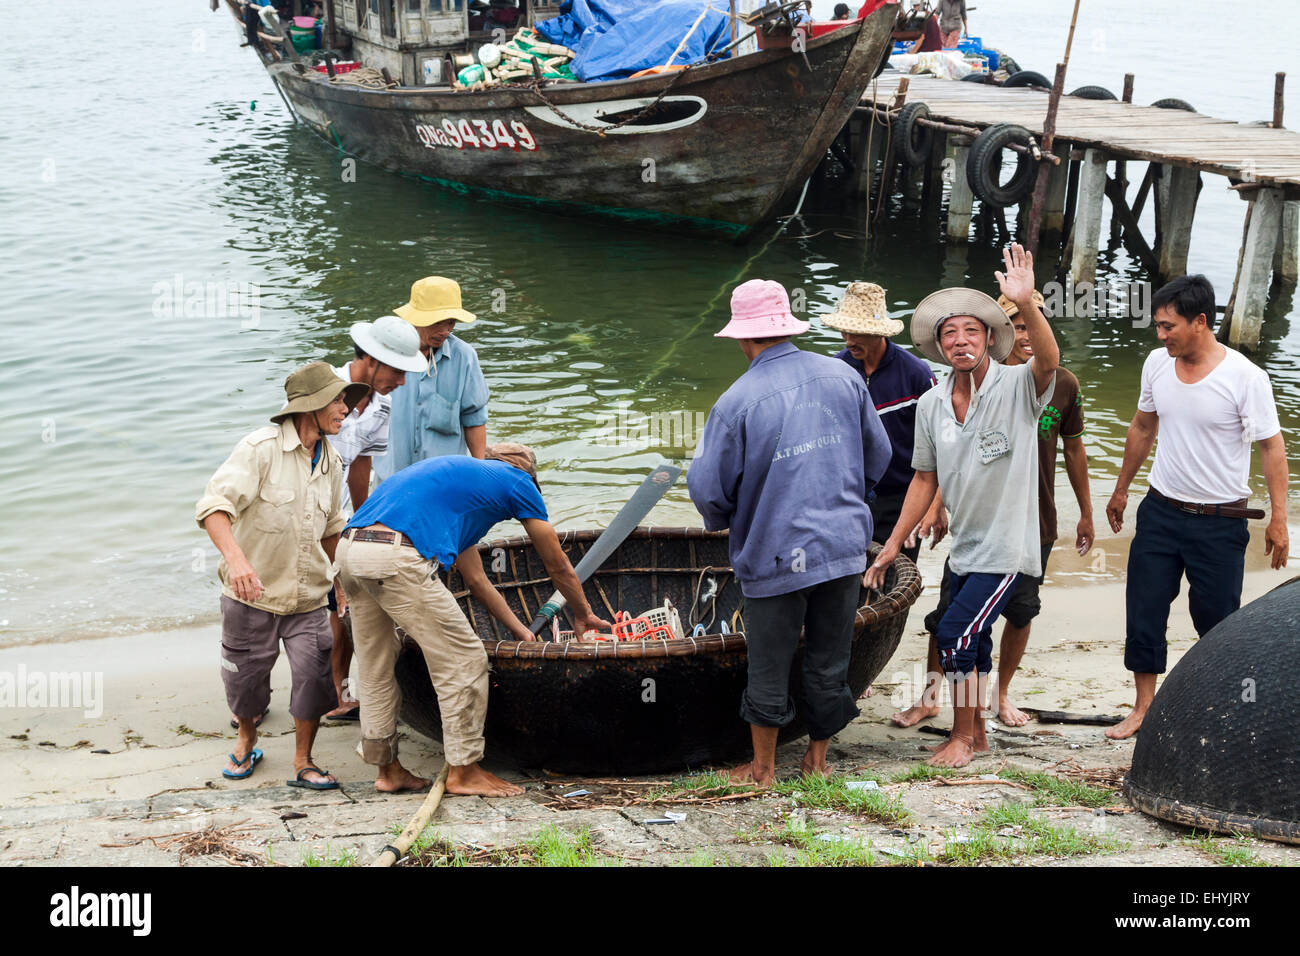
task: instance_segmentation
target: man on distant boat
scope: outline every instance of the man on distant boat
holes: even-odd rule
[[[1094,532],[1087,457],[1082,438],[1084,423],[1078,380],[1063,366],[1058,366],[1054,392],[1038,422],[1038,494],[1042,570],[1044,574],[1058,531],[1054,497],[1058,436],[1063,440],[1066,469],[1081,515],[1076,530],[1075,550],[1082,556],[1092,547]],[[1009,701],[1009,687],[1027,646],[1031,623],[1041,610],[1040,590],[1044,576],[1021,575],[1002,615],[1005,621],[998,652],[997,709],[999,721],[1008,726],[1022,726],[1030,719]],[[938,605],[924,620],[931,637],[925,688],[917,704],[892,716],[893,724],[907,728],[939,713],[940,677],[936,637],[938,626],[950,603],[951,564],[945,562]],[[1003,295],[997,302],[1013,323],[1016,344],[1004,362],[1006,366],[1024,365],[1034,356],[1027,325],[1016,304]],[[1034,303],[1041,308],[1044,300],[1036,290],[1033,294]]]
[[[1111,739],[1127,739],[1139,730],[1155,694],[1157,676],[1166,670],[1168,612],[1185,573],[1189,585],[1188,604],[1199,637],[1240,607],[1245,553],[1249,540],[1248,518],[1264,518],[1264,510],[1248,509],[1251,445],[1257,442],[1271,505],[1271,518],[1265,532],[1265,549],[1275,570],[1286,566],[1288,556],[1287,491],[1289,472],[1285,447],[1268,375],[1239,352],[1217,342],[1214,332],[1215,300],[1212,284],[1201,274],[1175,279],[1154,293],[1152,301],[1156,331],[1163,348],[1151,352],[1144,363],[1137,411],[1128,431],[1121,470],[1106,511],[1113,532],[1122,530],[1128,487],[1156,444],[1147,495],[1138,507],[1136,530],[1129,552],[1126,587],[1127,619],[1125,667],[1135,675],[1136,701],[1130,716],[1104,733]]]
[[[475,350],[452,333],[458,324],[471,324],[477,317],[463,308],[459,284],[448,278],[433,275],[414,282],[409,302],[395,310],[396,315],[415,326],[420,336],[421,350],[430,361],[427,373],[412,373],[405,388],[398,391],[393,398],[389,453],[376,464],[385,479],[416,462],[444,455],[470,455],[481,460],[485,455],[489,392]]]
[[[937,0],[934,11],[938,24],[943,49],[957,49],[963,33],[969,36],[966,6],[965,0]]]
[[[992,656],[991,624],[1014,593],[1017,576],[1042,574],[1038,524],[1037,429],[1040,416],[1053,391],[1060,354],[1051,329],[1034,300],[1033,258],[1017,244],[1004,251],[1005,273],[995,273],[1003,292],[1025,318],[1033,356],[1027,364],[1009,368],[999,363],[1012,352],[1014,336],[1011,320],[992,298],[973,289],[951,288],[931,294],[917,306],[912,319],[912,340],[925,357],[952,365],[953,371],[944,385],[925,393],[919,405],[913,466],[916,470],[897,527],[863,580],[867,587],[878,587],[908,533],[930,508],[937,490],[949,509],[953,541],[951,553],[951,603],[938,626],[939,663],[952,687],[955,713],[952,734],[929,761],[936,767],[962,767],[988,746],[981,713]]]
[[[488,530],[502,520],[519,519],[560,593],[566,598],[577,632],[613,627],[595,615],[550,523],[536,480],[536,459],[531,449],[519,444],[497,444],[486,449],[487,461],[452,455],[416,463],[381,483],[348,523],[337,551],[340,577],[351,607],[362,702],[361,719],[363,759],[379,768],[374,789],[383,792],[420,790],[430,783],[410,773],[399,763],[396,724],[399,697],[394,672],[398,646],[394,638],[394,624],[416,642],[424,657],[440,708],[449,793],[494,796],[518,795],[522,790],[481,768],[488,694],[488,660],[484,646],[436,572],[469,554]]]
[[[892,455],[888,468],[872,490],[869,503],[873,521],[873,540],[884,544],[895,528],[913,473],[911,464],[914,442],[916,407],[921,395],[936,385],[935,375],[924,361],[888,340],[903,330],[903,322],[887,316],[885,290],[872,282],[852,282],[835,311],[822,317],[823,325],[840,332],[847,347],[835,355],[861,375],[890,441]],[[918,529],[908,537],[903,552],[915,562],[920,548],[919,537],[935,533],[935,544],[946,532],[944,513],[938,500]]]
[[[890,442],[860,375],[841,362],[798,349],[789,339],[810,327],[792,315],[786,290],[777,282],[751,279],[734,289],[729,323],[717,336],[736,339],[750,367],[720,398],[709,416],[687,478],[690,495],[708,530],[730,529],[730,557],[745,598],[748,679],[739,714],[751,727],[753,760],[731,772],[732,779],[767,786],[775,780],[775,752],[779,731],[796,719],[796,705],[789,693],[792,665],[802,630],[806,637],[801,676],[803,696],[799,706],[811,740],[801,765],[804,773],[829,775],[826,754],[830,738],[859,713],[847,680],[855,617],[873,524],[865,496],[886,471],[891,456]]]
[[[337,435],[329,436],[329,440],[340,456],[345,487],[353,512],[360,507],[369,495],[372,458],[386,455],[388,448],[392,392],[403,384],[407,373],[424,373],[429,361],[421,354],[419,334],[413,326],[392,314],[372,322],[355,323],[350,331],[355,353],[353,360],[334,370],[344,382],[360,382],[371,389],[349,413]],[[338,607],[332,590],[329,605],[334,644],[331,657],[334,679],[338,694],[338,706],[325,715],[327,720],[359,720],[359,703],[351,693],[349,674],[353,652],[351,635],[343,619],[347,607]]]
[[[294,371],[285,381],[286,405],[270,419],[274,424],[246,435],[210,480],[196,507],[196,517],[222,555],[218,573],[222,586],[222,673],[229,707],[238,720],[238,739],[221,774],[229,779],[249,778],[263,753],[256,748],[256,720],[265,711],[270,695],[270,675],[282,641],[291,666],[292,688],[289,709],[294,718],[296,779],[288,784],[313,789],[337,789],[336,778],[315,766],[311,752],[321,716],[333,707],[337,696],[331,680],[327,596],[333,586],[331,566],[345,518],[341,509],[342,471],[338,454],[324,436],[336,434],[351,410],[368,391],[366,384],[342,382],[327,363],[315,362]]]

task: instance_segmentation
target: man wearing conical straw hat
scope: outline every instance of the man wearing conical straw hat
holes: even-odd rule
[[[878,587],[907,535],[930,508],[936,492],[941,492],[951,518],[951,603],[938,626],[939,663],[954,691],[954,729],[929,762],[940,767],[965,767],[987,744],[981,712],[992,655],[992,623],[1013,594],[1018,575],[1041,575],[1038,516],[1037,433],[1039,418],[1054,388],[1059,352],[1053,333],[1032,297],[1035,284],[1031,256],[1017,244],[1004,250],[1005,273],[995,273],[1002,292],[1024,316],[1033,355],[1027,364],[1010,368],[1002,364],[1015,346],[1011,320],[992,298],[975,290],[951,287],[929,295],[916,307],[911,324],[912,340],[925,357],[950,365],[953,371],[944,384],[926,393],[919,402],[913,465],[916,471],[895,531],[863,578],[866,587]]]
[[[325,436],[337,434],[347,415],[370,389],[366,384],[343,382],[325,362],[313,362],[292,372],[285,381],[286,403],[268,425],[246,436],[213,475],[196,506],[196,518],[221,553],[222,674],[230,709],[237,719],[238,737],[222,775],[234,780],[249,778],[263,755],[256,747],[256,723],[270,700],[270,674],[282,642],[291,667],[292,687],[289,709],[296,727],[295,777],[288,785],[314,789],[338,789],[336,778],[315,766],[311,752],[321,716],[335,706],[336,694],[330,667],[331,636],[326,603],[333,584],[330,568],[345,520],[341,507],[343,480],[339,456]]]
[[[824,325],[841,333],[846,347],[835,356],[861,375],[891,442],[892,456],[888,468],[871,493],[869,503],[873,518],[873,541],[886,543],[896,524],[913,475],[912,462],[916,409],[920,396],[935,386],[936,378],[926,363],[889,340],[903,330],[903,323],[887,315],[885,289],[871,282],[852,282],[835,310],[821,318]],[[927,535],[935,528],[935,544],[943,535],[941,502],[937,499],[919,530]],[[920,548],[916,535],[910,535],[902,552],[915,562]]]

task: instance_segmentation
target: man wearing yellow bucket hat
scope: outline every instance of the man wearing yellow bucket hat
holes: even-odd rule
[[[476,316],[462,307],[461,289],[454,280],[440,276],[429,276],[413,283],[409,301],[393,312],[416,328],[420,336],[421,351],[429,361],[428,371],[407,374],[406,386],[393,392],[389,452],[376,460],[376,469],[384,479],[418,461],[443,455],[468,454],[480,459],[485,457],[489,391],[474,349],[453,334],[455,327],[475,322]]]

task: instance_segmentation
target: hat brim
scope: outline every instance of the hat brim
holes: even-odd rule
[[[809,322],[798,319],[788,312],[785,316],[733,319],[713,337],[756,340],[757,339],[783,337],[799,335],[807,332],[811,326]]]
[[[367,323],[357,323],[350,331],[351,337],[356,345],[369,356],[387,366],[406,372],[427,372],[428,362],[421,353],[417,352],[415,356],[404,355],[385,346],[377,341]]]
[[[837,311],[821,316],[822,324],[829,328],[842,333],[864,335],[878,335],[892,338],[902,332],[905,326],[901,320],[875,317],[867,318],[843,315]]]
[[[357,404],[370,390],[370,386],[363,383],[348,383],[338,380],[336,384],[329,385],[309,395],[300,397],[289,402],[278,412],[270,417],[270,421],[277,424],[294,414],[308,414],[325,409],[342,393],[349,412],[353,410]]]
[[[461,308],[450,308],[434,310],[419,310],[409,303],[394,309],[394,314],[417,327],[425,327],[448,319],[467,324],[476,321],[476,315]]]
[[[925,298],[917,305],[911,320],[911,335],[913,344],[927,359],[942,364],[950,364],[939,346],[937,334],[941,323],[950,317],[966,315],[976,318],[990,330],[992,342],[987,353],[996,361],[1004,361],[1014,348],[1015,334],[1012,321],[993,298],[978,290],[955,287],[936,291]]]

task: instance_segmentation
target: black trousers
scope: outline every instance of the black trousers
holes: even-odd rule
[[[766,598],[747,598],[745,610],[748,663],[748,685],[741,699],[740,716],[749,724],[765,727],[785,727],[796,719],[796,704],[791,694],[792,668],[801,630],[806,638],[799,681],[801,715],[813,740],[826,740],[853,720],[859,712],[847,680],[854,622],[861,591],[861,575],[853,574],[782,595]]]
[[[1149,494],[1138,507],[1135,533],[1127,565],[1126,601],[1127,621],[1125,668],[1134,673],[1154,674],[1166,672],[1168,614],[1173,600],[1177,597],[1184,572],[1189,583],[1188,606],[1198,636],[1202,636],[1240,607],[1245,553],[1249,540],[1247,519],[1189,514]]]

